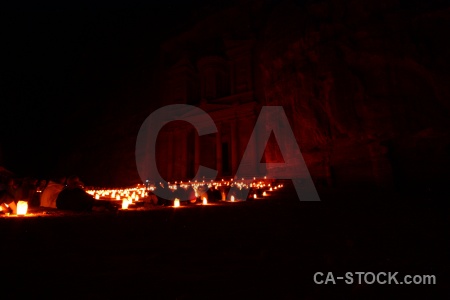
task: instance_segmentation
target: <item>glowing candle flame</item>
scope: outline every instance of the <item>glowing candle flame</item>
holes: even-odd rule
[[[203,205],[207,205],[207,198],[205,197],[203,197]]]
[[[121,200],[121,199],[120,195],[117,195],[116,198],[116,200]]]
[[[123,210],[127,210],[129,205],[129,201],[127,199],[123,199],[122,202],[122,208]]]
[[[177,198],[175,198],[174,201],[174,207],[179,207],[180,205],[180,200]]]
[[[235,201],[235,197],[232,195],[230,199],[232,203],[233,202]]]
[[[265,190],[263,193],[263,196],[267,196],[267,194]]]
[[[100,198],[99,194],[97,194],[94,196],[96,197],[94,198],[98,200]]]

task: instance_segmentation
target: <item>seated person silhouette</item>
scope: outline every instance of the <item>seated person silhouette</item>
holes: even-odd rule
[[[87,211],[92,211],[95,204],[95,199],[90,195],[84,191],[82,182],[79,180],[78,176],[71,176],[67,178],[67,185],[58,195],[56,202],[56,207],[61,210],[67,210],[80,212]]]
[[[55,177],[50,180],[47,186],[43,191],[40,198],[40,207],[56,208],[56,200],[60,192],[64,189],[65,185],[64,184],[66,180],[66,178],[62,176],[60,177]]]

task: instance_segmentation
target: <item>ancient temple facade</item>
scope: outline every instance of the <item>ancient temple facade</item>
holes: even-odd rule
[[[282,106],[286,114],[310,174],[317,185],[332,186],[372,187],[410,189],[411,183],[422,184],[424,180],[432,185],[448,177],[448,157],[445,153],[448,148],[448,88],[438,80],[446,67],[440,63],[430,64],[436,58],[434,48],[426,46],[429,38],[441,41],[441,37],[424,36],[422,41],[401,33],[410,26],[407,19],[442,18],[417,12],[400,22],[391,22],[388,26],[404,40],[393,48],[385,47],[401,39],[389,36],[380,37],[378,32],[387,30],[375,18],[368,20],[360,16],[370,15],[374,5],[341,7],[346,14],[333,9],[333,1],[326,1],[320,6],[287,1],[260,1],[254,0],[200,17],[186,30],[162,44],[160,62],[160,106],[178,103],[194,105],[206,111],[214,121],[219,133],[198,137],[193,126],[180,122],[167,125],[159,137],[157,156],[159,173],[168,180],[185,180],[193,177],[199,164],[217,170],[220,176],[234,176],[237,170],[262,106]],[[414,36],[441,29],[425,30],[425,22],[417,21],[412,30]],[[389,16],[397,11],[395,6],[380,6],[378,14]],[[276,151],[268,145],[263,158],[268,162],[277,157]],[[415,50],[425,48],[422,58],[416,56]],[[447,52],[439,54],[441,61],[446,61]],[[324,19],[335,20],[324,27]],[[261,158],[255,156],[255,165]],[[368,1],[376,5],[380,1]]]
[[[187,122],[173,122],[164,127],[159,135],[157,145],[157,155],[158,169],[162,177],[168,180],[185,180],[192,179],[201,165],[218,171],[218,177],[232,177],[236,172],[247,145],[257,117],[258,105],[254,89],[254,66],[253,62],[254,44],[253,40],[221,40],[221,46],[204,55],[197,56],[198,53],[181,53],[180,58],[174,64],[163,67],[163,77],[161,81],[161,99],[163,104],[187,104],[196,106],[209,114],[217,128],[217,133],[204,136],[199,136],[195,128]],[[172,44],[163,45],[162,50],[163,61],[172,54],[172,49],[179,49]]]

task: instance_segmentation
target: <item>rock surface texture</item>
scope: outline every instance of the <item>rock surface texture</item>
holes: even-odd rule
[[[312,175],[318,184],[338,186],[348,185],[409,188],[422,187],[427,190],[441,179],[448,180],[449,152],[450,148],[448,130],[449,126],[450,90],[448,86],[450,59],[450,51],[445,32],[450,26],[450,8],[440,3],[417,3],[398,1],[324,1],[306,5],[299,5],[292,1],[273,5],[261,31],[256,51],[263,105],[282,105],[287,113],[304,157]]]
[[[390,0],[346,1],[336,0],[314,1],[293,1],[241,1],[194,15],[191,24],[163,44],[161,52],[167,54],[154,59],[173,63],[190,61],[194,73],[198,61],[205,56],[217,55],[223,58],[222,64],[230,63],[237,54],[226,50],[235,41],[248,41],[252,47],[251,66],[252,81],[243,88],[251,89],[258,105],[281,105],[285,110],[311,174],[317,186],[337,187],[352,186],[430,190],[449,181],[450,152],[449,121],[450,99],[449,77],[450,59],[450,45],[447,40],[450,26],[450,5],[445,1],[410,1]],[[111,134],[99,129],[95,135],[109,136],[120,145],[104,145],[112,154],[105,158],[102,164],[109,167],[106,175],[102,166],[93,167],[96,177],[109,176],[114,182],[139,180],[134,163],[134,147],[139,125],[147,115],[134,116],[140,111],[148,110],[155,98],[165,95],[149,95],[149,102],[128,109],[130,113],[102,124]],[[280,157],[274,145],[267,147],[265,162],[278,161]],[[208,100],[198,98],[193,91],[185,103],[193,104]],[[163,77],[166,66],[155,69],[155,81]],[[230,76],[251,78],[245,74],[236,73]],[[231,90],[231,97],[240,87],[236,84]],[[161,100],[160,107],[169,104]],[[169,90],[178,91],[174,85]]]

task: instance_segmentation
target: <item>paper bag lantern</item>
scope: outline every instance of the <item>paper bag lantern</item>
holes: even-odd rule
[[[28,207],[28,202],[26,201],[18,201],[17,206],[17,215],[26,215]]]

